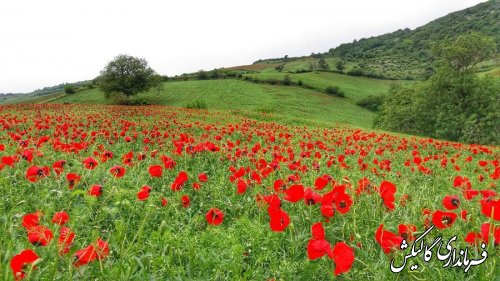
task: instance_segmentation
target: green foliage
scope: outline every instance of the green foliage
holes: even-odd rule
[[[337,86],[329,86],[325,89],[325,93],[326,93],[333,96],[341,97],[345,97],[345,95],[343,91]]]
[[[185,104],[185,108],[192,109],[207,109],[208,107],[205,101],[201,100],[196,100],[196,101],[189,103],[186,106]]]
[[[102,70],[99,79],[99,87],[106,95],[108,97],[112,95],[111,93],[119,93],[118,96],[124,97],[125,100],[132,96],[141,92],[145,92],[161,83],[161,77],[155,73],[155,71],[149,67],[146,60],[126,55],[119,55]]]
[[[292,81],[289,75],[288,74],[284,76],[283,81],[282,80],[283,85],[288,86],[292,84]]]
[[[196,76],[198,80],[205,80],[209,79],[209,76],[207,72],[203,70],[199,70],[197,73],[197,76]]]
[[[281,72],[283,71],[284,67],[284,65],[282,64],[278,65],[275,67],[275,69],[276,71]]]
[[[329,69],[329,65],[328,64],[324,58],[320,58],[317,63],[318,68],[324,70],[325,70]]]
[[[357,105],[370,110],[373,111],[379,111],[381,106],[383,102],[384,97],[382,96],[369,95],[364,98],[360,100],[356,103]]]
[[[337,61],[336,65],[336,69],[341,72],[343,72],[343,71],[345,68],[345,62],[342,60],[338,60],[340,61]]]
[[[76,87],[75,87],[72,85],[68,85],[70,84],[64,86],[64,92],[67,94],[72,94],[76,93]]]
[[[436,45],[434,52],[442,57],[444,62],[434,75],[427,81],[411,88],[405,87],[393,88],[384,100],[381,110],[375,121],[376,126],[384,129],[429,136],[437,138],[470,143],[499,144],[500,112],[500,82],[488,76],[480,78],[474,72],[477,62],[476,58],[487,58],[496,51],[489,44],[488,38],[475,34],[466,34],[452,41],[442,42]],[[479,46],[469,42],[474,40],[485,43]]]
[[[493,56],[496,52],[496,46],[493,37],[487,37],[476,32],[460,35],[454,41],[444,40],[432,45],[432,51],[436,56],[441,58],[447,65],[455,71],[466,71],[471,68],[475,68],[477,64]]]
[[[498,47],[500,43],[500,4],[498,0],[484,2],[464,10],[452,13],[413,30],[407,29],[400,29],[394,32],[370,38],[365,38],[330,49],[328,55],[334,57],[339,57],[350,62],[363,62],[367,64],[362,68],[378,75],[393,79],[419,78],[427,78],[426,69],[432,65],[433,59],[430,49],[431,43],[448,38],[452,38],[473,31],[494,37],[493,41]],[[465,43],[478,44],[472,41]]]

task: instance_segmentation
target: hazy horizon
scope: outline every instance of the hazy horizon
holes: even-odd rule
[[[406,28],[414,29],[449,13],[471,7],[484,1],[477,0],[411,1],[352,1],[345,3],[313,0],[304,5],[297,1],[277,1],[270,3],[260,0],[244,5],[225,0],[214,3],[195,1],[173,1],[169,3],[125,1],[69,1],[56,0],[51,2],[31,1],[4,2],[0,4],[0,36],[2,43],[0,54],[0,93],[26,93],[45,87],[95,78],[107,63],[119,54],[127,54],[147,59],[151,67],[161,74],[171,76],[194,71],[249,64],[260,59],[288,56],[293,57],[325,52],[341,44]]]

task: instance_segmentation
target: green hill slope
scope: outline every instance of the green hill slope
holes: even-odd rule
[[[263,80],[269,80],[273,79],[281,82],[287,74],[292,81],[297,83],[300,81],[305,85],[316,88],[321,91],[330,86],[338,86],[341,90],[345,92],[346,98],[350,102],[354,103],[369,95],[379,95],[387,93],[391,84],[406,83],[411,83],[407,81],[384,80],[361,77],[356,77],[329,72],[322,72],[292,73],[263,72],[261,73],[247,74],[246,76]]]
[[[455,12],[435,20],[414,30],[406,29],[379,36],[359,40],[352,43],[344,44],[329,50],[328,55],[342,58],[349,61],[359,62],[366,71],[385,73],[392,73],[393,78],[406,78],[402,75],[414,76],[413,73],[423,77],[426,71],[431,65],[430,43],[439,40],[456,36],[471,31],[476,31],[486,35],[495,37],[497,44],[500,44],[500,1],[492,0],[461,11]],[[400,72],[399,76],[394,74]],[[407,71],[402,71],[404,67]]]
[[[324,58],[329,65],[329,69],[334,70],[336,64],[340,59],[345,62],[345,72],[349,73],[354,70],[360,75],[372,77],[381,77],[389,79],[421,79],[427,77],[433,70],[433,60],[430,50],[430,46],[432,42],[454,37],[471,31],[475,31],[490,36],[494,37],[500,50],[500,0],[491,0],[472,7],[446,15],[413,30],[407,28],[398,30],[394,32],[368,38],[364,38],[332,48],[328,52],[313,54],[311,56],[294,58],[279,58],[259,60],[254,64],[259,66],[258,71],[263,72],[275,72],[274,67],[283,65],[283,72],[309,71],[311,64],[317,63],[319,58]],[[251,66],[241,66],[233,69],[254,70]]]
[[[297,124],[304,122],[343,123],[361,127],[371,127],[373,113],[363,108],[356,106],[351,99],[332,97],[322,93],[302,88],[270,85],[256,84],[238,80],[227,79],[225,80],[212,80],[173,82],[164,83],[162,91],[152,91],[138,96],[138,98],[147,98],[151,103],[182,107],[195,101],[202,101],[206,103],[209,110],[216,109],[242,111],[238,114],[246,114],[254,118],[264,118],[261,114],[266,113],[270,119],[284,121]],[[104,99],[104,94],[97,89],[88,89],[72,95],[67,95],[48,101],[52,103],[74,103],[105,104],[111,102]]]

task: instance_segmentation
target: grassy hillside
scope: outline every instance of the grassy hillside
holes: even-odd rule
[[[395,74],[400,71],[399,78],[405,78],[404,73],[408,76],[413,76],[418,73],[424,75],[427,68],[431,66],[431,55],[429,50],[431,42],[453,37],[471,31],[475,31],[495,37],[497,44],[500,44],[500,1],[492,0],[461,11],[455,12],[435,20],[414,30],[406,29],[379,36],[359,40],[352,43],[344,44],[330,50],[329,55],[360,63],[365,70],[369,71]]]
[[[500,50],[500,0],[492,0],[461,11],[454,12],[426,24],[413,30],[406,28],[382,35],[353,41],[352,43],[345,43],[324,53],[314,54],[308,57],[292,58],[277,58],[257,61],[260,72],[272,72],[276,66],[283,65],[283,72],[308,71],[311,64],[317,63],[319,58],[324,58],[329,65],[329,69],[335,69],[336,62],[342,59],[345,63],[345,72],[355,71],[359,74],[371,77],[383,77],[389,79],[421,79],[426,77],[432,72],[433,64],[430,48],[432,42],[454,37],[472,31],[476,31],[486,35],[494,37]],[[243,70],[252,69],[250,66],[236,68]],[[270,68],[263,68],[267,63]]]
[[[403,83],[402,81],[396,81],[376,79],[349,76],[330,72],[311,72],[294,74],[280,73],[262,72],[264,73],[248,74],[246,76],[263,80],[275,79],[276,80],[282,81],[287,74],[293,82],[297,82],[301,81],[305,85],[317,88],[322,90],[330,86],[338,86],[345,94],[348,101],[353,103],[369,95],[379,95],[387,93],[391,84],[399,83]],[[409,83],[405,80],[404,83]]]
[[[209,110],[218,109],[243,111],[238,114],[247,114],[251,117],[260,119],[264,118],[261,114],[272,115],[265,118],[271,118],[297,124],[308,121],[333,123],[338,122],[361,127],[370,127],[373,113],[357,106],[349,99],[332,97],[322,93],[297,87],[290,87],[258,84],[237,80],[215,80],[172,82],[165,83],[161,92],[153,91],[139,95],[138,98],[147,98],[151,103],[182,107],[197,101],[205,102]],[[52,103],[74,103],[105,104],[110,103],[98,89],[88,89],[72,95],[67,95],[48,101]]]

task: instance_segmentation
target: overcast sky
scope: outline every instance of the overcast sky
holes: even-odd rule
[[[326,52],[329,48],[357,39],[378,35],[407,27],[413,29],[451,12],[463,9],[485,1],[475,0],[392,0],[366,1],[312,0],[295,1],[263,0],[244,1],[230,0],[175,0],[169,1],[89,0],[1,0],[0,5],[0,93],[15,92],[29,92],[37,89],[62,83],[93,79],[107,63],[120,53],[146,58],[151,66],[160,74],[173,75],[200,70],[248,64],[262,58],[308,55],[312,52]]]

